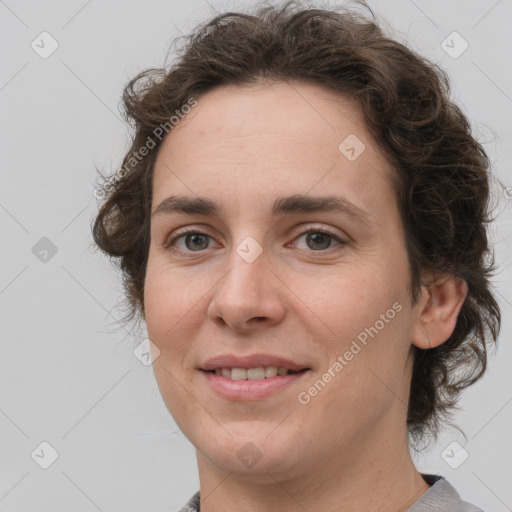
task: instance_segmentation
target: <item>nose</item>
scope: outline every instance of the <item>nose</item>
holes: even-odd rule
[[[253,262],[247,261],[234,250],[232,256],[229,260],[227,270],[214,289],[213,296],[208,308],[208,315],[210,319],[221,327],[226,325],[239,332],[265,328],[279,324],[286,314],[285,288],[274,269],[273,270],[264,250]]]

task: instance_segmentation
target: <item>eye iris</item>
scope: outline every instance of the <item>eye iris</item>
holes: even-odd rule
[[[313,241],[313,244],[317,244],[320,243],[321,247],[314,247],[317,249],[324,249],[329,247],[331,236],[327,234],[319,232],[314,232],[316,233],[309,233],[307,236],[308,247],[310,241]],[[324,243],[322,245],[322,239]]]
[[[208,240],[207,236],[197,233],[193,233],[191,234],[187,234],[185,239],[185,243],[188,249],[193,250],[198,250],[205,249],[208,245]],[[193,240],[194,247],[189,247],[189,241],[190,241]],[[201,245],[201,239],[203,243]],[[202,246],[195,245],[198,244]]]

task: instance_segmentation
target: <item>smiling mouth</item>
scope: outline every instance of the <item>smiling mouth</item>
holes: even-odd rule
[[[284,367],[270,366],[265,367],[243,368],[217,368],[214,370],[207,371],[207,373],[212,373],[230,380],[237,381],[246,380],[255,381],[269,379],[275,377],[298,374],[308,371],[310,369],[306,368],[296,371],[290,370]]]

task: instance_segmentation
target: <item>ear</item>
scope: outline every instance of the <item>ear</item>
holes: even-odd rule
[[[457,318],[468,292],[467,284],[462,278],[449,274],[431,275],[430,284],[423,285],[420,298],[417,304],[418,316],[413,330],[412,343],[419,348],[426,349],[437,347],[446,341],[452,334],[456,324]]]

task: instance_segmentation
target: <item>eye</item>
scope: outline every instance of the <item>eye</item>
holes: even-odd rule
[[[168,249],[184,253],[189,252],[199,252],[205,249],[209,248],[211,237],[205,233],[194,230],[187,230],[169,240],[164,246]]]
[[[337,245],[345,245],[345,242],[332,233],[324,229],[318,228],[311,228],[304,232],[294,240],[304,239],[306,247],[297,247],[302,250],[311,250],[315,252],[324,251],[330,248],[333,241],[337,241]],[[294,245],[297,245],[296,241]]]

